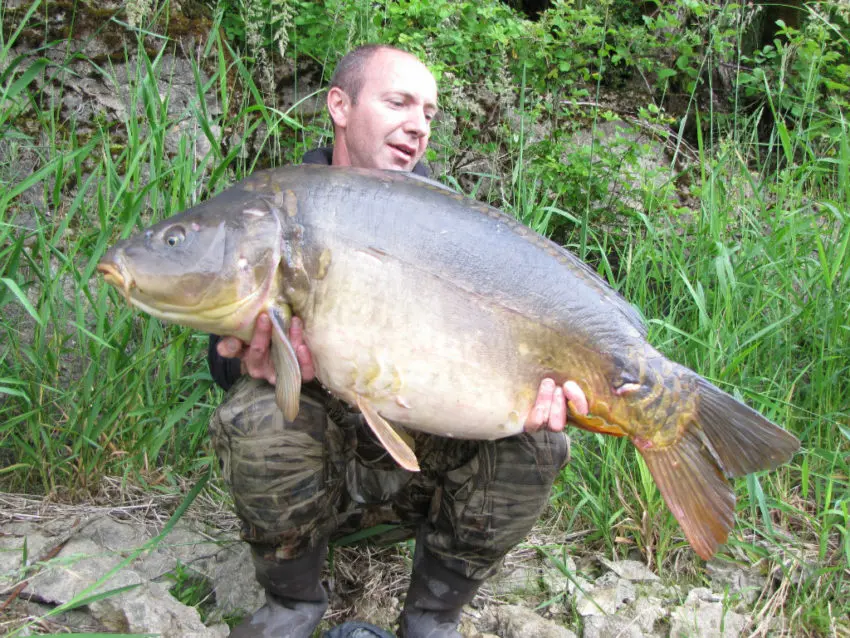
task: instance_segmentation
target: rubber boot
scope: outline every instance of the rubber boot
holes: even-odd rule
[[[400,619],[399,635],[403,638],[462,638],[457,630],[463,606],[472,600],[483,581],[470,579],[448,569],[423,546],[422,542],[417,542],[414,558],[414,566],[410,585]]]
[[[327,595],[319,580],[327,553],[327,543],[325,542],[300,557],[289,560],[272,560],[265,558],[252,546],[252,551],[257,580],[266,590],[266,605],[231,630],[230,638],[310,638],[321,620],[328,605]]]

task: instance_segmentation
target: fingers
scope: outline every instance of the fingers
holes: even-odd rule
[[[566,419],[567,407],[564,392],[561,387],[556,387],[553,394],[548,423],[548,429],[555,432],[563,431],[566,423]]]
[[[572,406],[579,414],[586,415],[589,410],[588,402],[586,396],[578,384],[573,381],[567,381],[562,388],[567,401],[571,402]]]
[[[568,381],[561,387],[557,386],[552,379],[548,378],[541,381],[535,403],[526,420],[525,427],[525,432],[535,432],[545,428],[555,432],[563,431],[567,422],[568,404],[576,412],[583,415],[588,413],[588,402],[586,396],[580,386],[575,381]]]
[[[276,374],[270,354],[272,332],[273,328],[271,321],[266,313],[261,313],[257,319],[251,341],[247,345],[235,337],[223,337],[217,345],[217,351],[221,356],[229,358],[240,357],[242,374],[247,374],[256,379],[264,379],[274,385],[276,381]],[[298,317],[293,317],[291,324],[289,338],[299,364],[303,381],[309,381],[315,378],[315,367],[311,353],[303,338],[303,323]]]
[[[232,358],[241,357],[245,344],[239,339],[235,337],[222,337],[217,344],[216,349],[219,355],[225,358]]]
[[[544,424],[548,422],[556,386],[552,379],[546,378],[541,381],[535,403],[526,420],[525,427],[525,432],[535,432],[543,428]]]
[[[270,352],[272,325],[268,315],[262,312],[257,319],[251,340],[242,357],[245,371],[253,378],[264,379],[273,385],[276,381],[275,371],[270,356]]]
[[[295,353],[301,369],[302,381],[310,381],[315,378],[315,368],[311,352],[304,341],[303,334],[303,323],[299,317],[293,317],[290,329],[290,341]]]

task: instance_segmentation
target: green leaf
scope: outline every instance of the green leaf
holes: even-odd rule
[[[102,600],[119,595],[125,592],[130,591],[139,587],[141,583],[136,583],[134,584],[128,585],[112,589],[88,596],[75,599],[68,603],[64,610],[66,611],[75,609]]]
[[[6,386],[0,386],[0,394],[4,394],[19,397],[24,399],[28,405],[32,405],[32,401],[26,392],[13,388]]]
[[[2,95],[2,100],[14,100],[51,61],[44,58],[39,58],[32,63],[9,87]],[[17,63],[18,59],[12,63]]]
[[[31,316],[40,326],[44,327],[44,321],[36,310],[29,301],[26,296],[13,279],[2,277],[0,281],[5,284]]]

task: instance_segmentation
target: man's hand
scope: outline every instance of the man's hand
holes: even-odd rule
[[[555,432],[561,431],[565,428],[567,413],[567,401],[571,401],[576,410],[583,415],[588,413],[588,403],[584,393],[575,381],[568,381],[561,386],[557,386],[552,378],[546,378],[540,384],[535,404],[528,416],[525,425],[525,432],[535,432],[545,428]]]
[[[231,358],[241,358],[241,374],[247,374],[256,379],[264,379],[274,386],[276,382],[275,370],[270,355],[272,329],[271,321],[266,313],[262,313],[258,316],[255,326],[254,333],[248,345],[236,337],[223,337],[217,345],[217,351],[222,357]],[[301,368],[302,381],[311,381],[315,376],[315,369],[311,354],[303,339],[303,324],[299,318],[293,317],[290,328],[289,338]]]

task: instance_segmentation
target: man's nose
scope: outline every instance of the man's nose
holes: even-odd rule
[[[428,135],[430,132],[430,122],[423,111],[413,110],[407,119],[406,132],[414,134],[418,137],[422,137]]]

